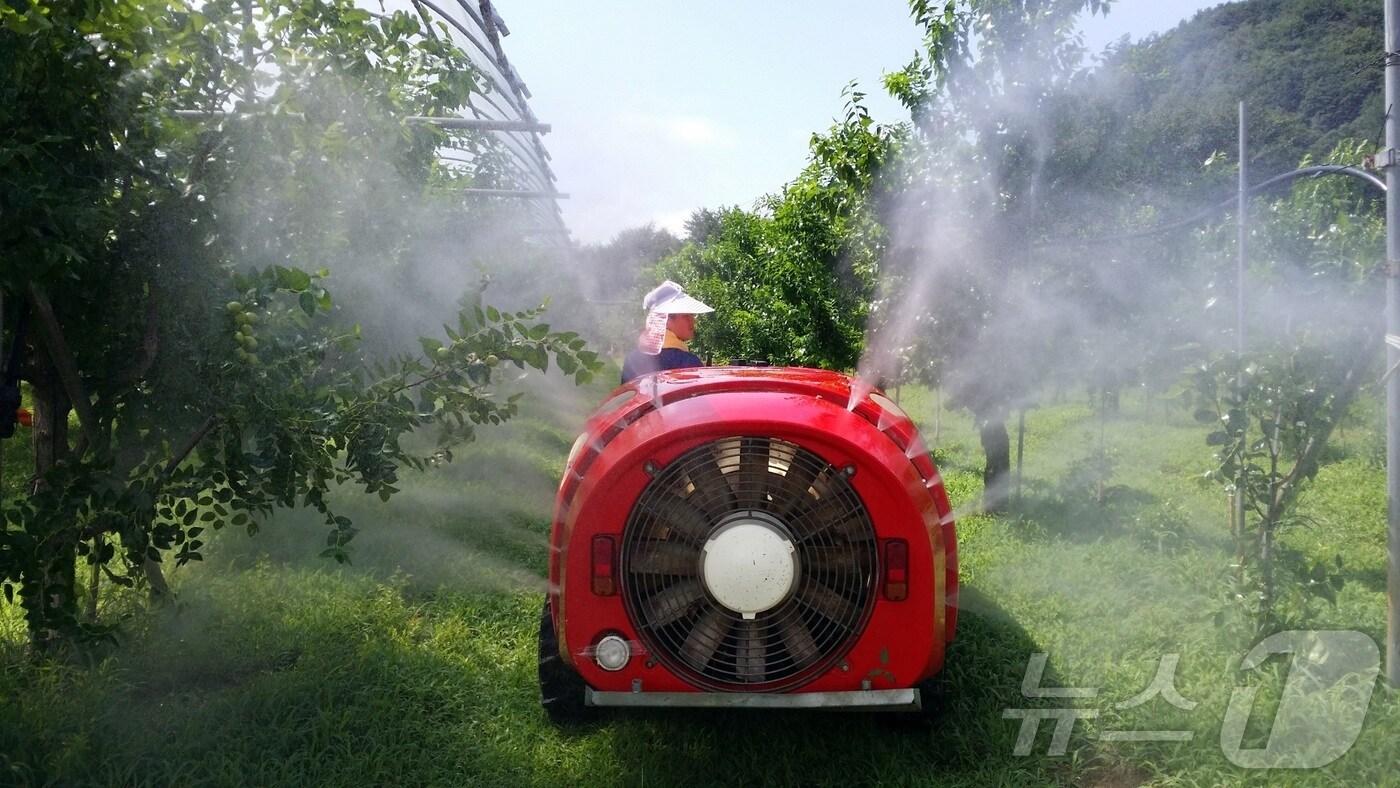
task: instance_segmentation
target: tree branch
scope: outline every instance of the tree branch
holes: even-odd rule
[[[161,473],[162,480],[169,477],[177,468],[220,421],[218,416],[209,416],[186,441],[167,463]]]
[[[78,415],[85,446],[100,447],[96,416],[91,401],[83,388],[76,363],[67,344],[52,305],[41,287],[35,283],[29,283],[30,300],[38,317],[45,351],[53,363],[67,395]]]
[[[1317,458],[1325,447],[1332,431],[1344,415],[1361,387],[1363,374],[1368,365],[1370,343],[1359,340],[1351,363],[1344,376],[1333,402],[1327,426],[1311,435],[1298,455],[1298,459],[1278,487],[1274,496],[1273,509],[1277,511],[1286,511],[1297,494],[1297,482],[1308,469],[1316,466]]]

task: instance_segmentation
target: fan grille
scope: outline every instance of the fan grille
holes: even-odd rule
[[[792,688],[824,672],[848,650],[863,627],[873,605],[876,559],[875,532],[867,511],[844,472],[802,447],[776,438],[745,436],[718,440],[690,450],[657,474],[641,494],[626,524],[622,560],[624,598],[629,613],[650,653],[667,667],[707,690],[768,691]],[[780,532],[794,546],[796,574],[791,593],[774,607],[748,619],[720,604],[706,587],[701,574],[701,550],[718,525],[746,514]]]

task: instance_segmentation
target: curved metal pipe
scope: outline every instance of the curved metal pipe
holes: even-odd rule
[[[1086,239],[1061,238],[1044,242],[1036,246],[1077,245],[1092,245],[1144,238],[1174,229],[1198,223],[1212,215],[1237,204],[1237,197],[1232,197],[1186,218],[1166,223],[1144,230],[1126,234]],[[1252,196],[1280,184],[1307,177],[1317,177],[1333,174],[1350,176],[1383,192],[1387,191],[1385,182],[1376,176],[1361,169],[1346,165],[1313,165],[1271,177],[1249,188],[1248,193]]]

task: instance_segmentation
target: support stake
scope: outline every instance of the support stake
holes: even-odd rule
[[[1400,376],[1391,375],[1386,382],[1387,532],[1388,536],[1386,666],[1386,676],[1392,687],[1400,687],[1400,417]],[[1400,168],[1389,166],[1384,169],[1386,184],[1386,251],[1389,275],[1386,279],[1386,333],[1400,336],[1400,279],[1393,275],[1400,263],[1400,192]],[[1400,144],[1400,120],[1395,111],[1400,98],[1400,61],[1390,54],[1400,50],[1400,0],[1386,0],[1384,7],[1385,85],[1385,148],[1393,152]],[[1400,350],[1387,342],[1387,369],[1400,363]]]

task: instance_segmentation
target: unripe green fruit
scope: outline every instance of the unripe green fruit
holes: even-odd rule
[[[239,326],[238,330],[242,334],[251,336],[253,334],[254,330],[251,325],[245,324]]]
[[[243,310],[243,306],[241,302],[237,301],[231,301],[226,304],[227,311],[231,313],[238,313]]]
[[[243,337],[246,341],[243,343],[245,348],[250,352],[256,350],[258,343],[254,337],[248,336]]]
[[[447,360],[450,356],[450,349],[446,347],[440,347],[435,352],[436,358],[440,360]]]
[[[499,358],[493,354],[486,357],[485,362],[489,367],[495,367],[499,362]]]

